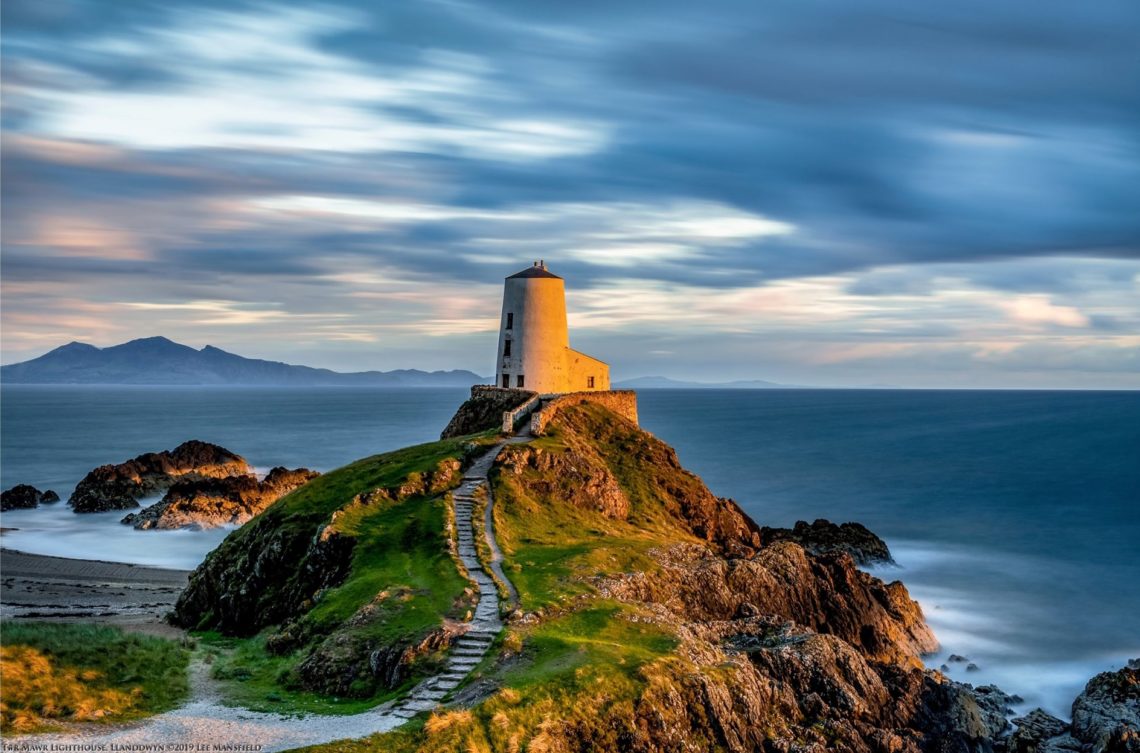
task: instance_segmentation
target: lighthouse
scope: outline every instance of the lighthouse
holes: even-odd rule
[[[523,389],[543,394],[609,390],[609,368],[606,363],[570,348],[569,341],[563,279],[549,271],[543,261],[537,261],[532,266],[505,279],[502,314],[496,364],[496,379],[499,387]]]

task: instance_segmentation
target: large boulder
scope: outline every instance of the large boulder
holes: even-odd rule
[[[1114,672],[1101,673],[1090,680],[1081,694],[1074,702],[1072,709],[1072,736],[1081,742],[1086,750],[1092,753],[1140,753],[1140,663],[1134,661],[1128,666]]]
[[[848,553],[858,564],[863,565],[894,562],[886,543],[862,524],[851,522],[836,524],[824,519],[818,519],[811,523],[799,520],[792,529],[782,528],[762,527],[760,533],[762,544],[767,545],[780,541],[794,541],[813,554]]]
[[[51,490],[47,490],[42,492],[32,485],[20,484],[0,493],[0,511],[7,511],[15,509],[35,509],[39,504],[43,504],[56,502],[60,499],[57,493]]]
[[[77,486],[68,503],[77,513],[94,512],[136,508],[139,499],[169,489],[177,481],[251,474],[252,469],[244,458],[220,446],[192,439],[171,450],[141,455],[119,464],[109,464],[93,469]]]
[[[195,478],[179,480],[167,492],[161,501],[138,512],[126,515],[121,522],[141,530],[190,528],[201,529],[244,524],[285,495],[295,490],[320,474],[305,468],[291,470],[276,466],[261,482],[253,475],[232,476],[221,478]]]

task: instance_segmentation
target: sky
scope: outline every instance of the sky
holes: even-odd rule
[[[102,346],[153,335],[258,357],[344,370],[407,368],[492,370],[503,278],[541,259],[566,280],[572,345],[611,363],[614,378],[656,375],[711,381],[753,378],[811,386],[1140,388],[1140,5],[1133,0],[916,3],[911,0],[636,1],[572,2],[426,0],[260,3],[171,0],[5,0],[2,7],[3,148],[0,361],[19,362],[75,339]]]

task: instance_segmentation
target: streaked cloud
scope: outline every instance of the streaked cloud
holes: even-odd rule
[[[103,344],[151,334],[333,368],[457,367],[487,370],[503,276],[541,257],[568,280],[575,344],[610,359],[624,376],[655,373],[703,379],[760,377],[801,384],[893,383],[932,386],[1137,386],[1140,382],[1140,69],[1134,51],[1140,6],[1117,0],[1086,7],[1025,1],[936,5],[874,0],[867,4],[625,2],[591,6],[460,3],[362,4],[335,0],[287,5],[213,0],[13,0],[3,5],[3,360],[19,360],[75,338]]]

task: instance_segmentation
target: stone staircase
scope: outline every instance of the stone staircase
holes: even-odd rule
[[[485,658],[494,639],[503,627],[500,617],[500,600],[496,584],[478,559],[474,535],[473,518],[477,492],[483,489],[487,500],[484,528],[487,542],[492,550],[491,568],[511,592],[512,601],[517,601],[517,594],[501,569],[502,555],[493,536],[493,502],[487,477],[490,468],[503,446],[500,442],[474,462],[453,494],[459,560],[478,589],[478,599],[473,618],[467,629],[451,648],[446,666],[442,672],[421,682],[412,689],[408,696],[391,707],[386,713],[405,719],[433,709],[466,678],[469,673]]]

